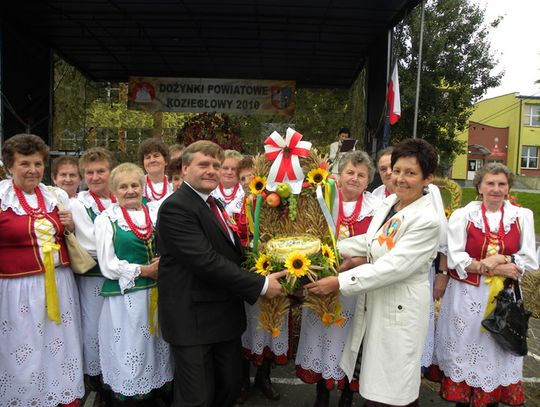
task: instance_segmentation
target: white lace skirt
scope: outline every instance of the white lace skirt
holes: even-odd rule
[[[55,272],[62,324],[58,325],[47,317],[43,274],[17,278],[0,278],[0,406],[38,406],[55,407],[59,404],[66,404],[84,396],[84,388],[82,366],[82,346],[79,302],[77,289],[71,268],[58,267]]]
[[[434,352],[435,330],[435,317],[433,295],[433,290],[435,274],[435,267],[431,266],[428,276],[430,284],[430,303],[429,312],[428,331],[425,340],[423,352],[421,362],[421,366],[426,368],[430,366],[434,363]]]
[[[342,315],[347,318],[345,324],[341,327],[337,325],[325,326],[322,322],[320,316],[310,309],[303,308],[302,315],[300,335],[295,364],[303,369],[309,371],[321,374],[324,379],[333,379],[337,381],[344,379],[345,375],[344,371],[339,367],[339,362],[341,358],[345,344],[346,338],[351,325],[357,300],[357,296],[351,296],[345,297],[339,293],[339,301],[342,307]]]
[[[465,381],[469,386],[480,388],[489,393],[501,385],[506,386],[517,383],[522,377],[523,358],[514,356],[506,352],[494,341],[489,333],[481,330],[481,322],[484,317],[489,289],[482,275],[480,286],[476,287],[450,278],[445,294],[442,301],[436,331],[436,354],[439,366],[446,376],[455,382]]]
[[[280,333],[276,338],[272,337],[271,333],[259,327],[259,314],[260,310],[259,303],[257,302],[253,305],[244,302],[247,322],[246,330],[242,336],[242,346],[250,355],[253,358],[262,360],[263,357],[269,357],[281,363],[286,363],[289,337],[288,322],[289,315],[288,314],[281,320]],[[271,354],[265,354],[265,349],[271,352]]]
[[[108,384],[114,392],[127,396],[144,395],[172,380],[173,374],[169,345],[159,336],[150,335],[148,319],[150,300],[150,290],[141,290],[123,295],[105,297],[99,321],[99,338],[100,358],[104,384]]]
[[[76,276],[79,293],[79,297],[81,309],[82,337],[83,337],[83,368],[84,374],[95,376],[100,374],[101,370],[99,356],[98,329],[99,319],[104,299],[100,294],[105,278],[97,276]]]

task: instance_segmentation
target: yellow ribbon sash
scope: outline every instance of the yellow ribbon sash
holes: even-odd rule
[[[156,336],[159,331],[158,318],[157,312],[158,298],[158,292],[157,287],[151,287],[150,290],[150,306],[148,319],[149,325],[149,330],[151,335]]]
[[[495,298],[504,287],[505,277],[501,276],[490,276],[485,279],[485,283],[490,285],[487,304],[483,319],[487,318],[491,313],[494,309],[496,304],[496,298]],[[482,330],[485,331],[485,330],[482,326]]]
[[[37,224],[35,229],[37,234],[39,233],[38,238],[45,241],[41,245],[42,251],[44,256],[43,261],[45,268],[45,275],[44,279],[45,287],[46,306],[49,319],[59,325],[61,322],[59,302],[55,278],[55,269],[53,251],[60,251],[60,245],[56,243],[53,243],[54,236],[51,231],[53,227],[44,217],[40,219],[36,219]]]

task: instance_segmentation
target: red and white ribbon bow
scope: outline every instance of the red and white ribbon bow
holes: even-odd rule
[[[303,181],[304,175],[300,164],[299,157],[307,157],[311,148],[311,142],[301,140],[303,136],[292,128],[288,128],[286,132],[286,137],[285,141],[278,132],[274,131],[264,142],[265,154],[268,160],[274,161],[268,175],[268,182],[272,183],[275,182],[280,183],[286,180],[293,181]]]

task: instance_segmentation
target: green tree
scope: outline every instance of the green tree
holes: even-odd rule
[[[54,103],[53,126],[53,143],[55,149],[77,149],[77,145],[81,144],[83,135],[84,119],[85,112],[84,110],[86,87],[86,78],[74,67],[68,64],[55,54],[54,57]]]
[[[466,0],[431,0],[426,3],[425,10],[424,38],[419,105],[417,136],[425,139],[434,145],[441,155],[441,169],[444,173],[451,165],[456,155],[464,152],[466,145],[457,139],[457,134],[465,130],[474,105],[488,89],[499,85],[502,73],[493,77],[491,73],[497,62],[491,53],[488,35],[490,27],[495,26],[500,20],[486,24],[484,10]],[[402,115],[400,121],[392,127],[392,143],[412,136],[418,59],[420,27],[420,8],[419,6],[395,28],[395,56],[399,64],[399,73]]]

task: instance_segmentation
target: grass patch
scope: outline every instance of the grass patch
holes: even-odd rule
[[[535,231],[536,233],[540,234],[540,194],[525,192],[511,192],[516,198],[516,202],[521,206],[532,210],[534,215]],[[462,188],[463,195],[462,196],[461,207],[472,201],[476,200],[476,190],[473,188]],[[450,199],[449,192],[442,190],[441,193],[446,207]]]

